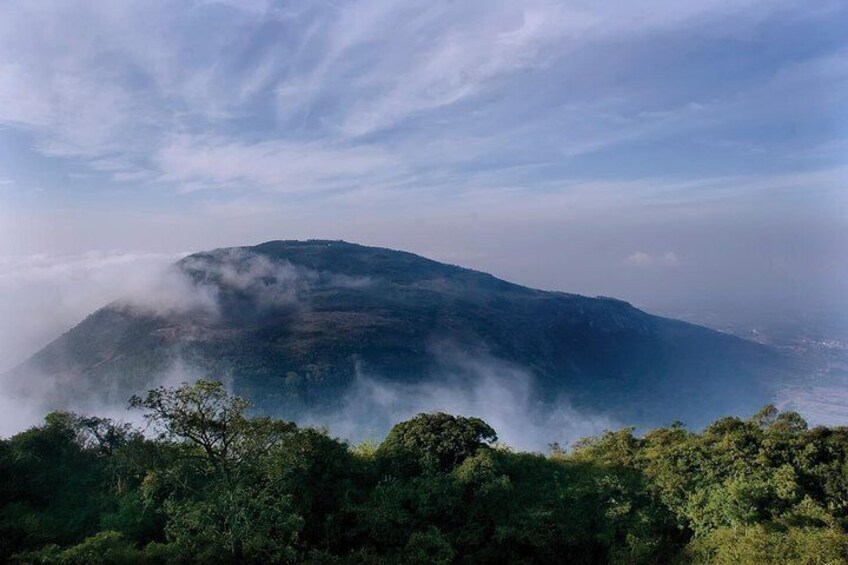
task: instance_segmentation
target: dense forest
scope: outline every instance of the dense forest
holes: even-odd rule
[[[105,419],[58,412],[49,414],[42,425],[0,441],[0,562],[73,564],[122,563],[761,563],[837,564],[848,560],[848,428],[810,428],[798,414],[766,407],[751,418],[726,417],[695,433],[678,423],[640,435],[628,428],[581,441],[567,451],[553,444],[548,454],[519,453],[497,443],[496,431],[480,419],[428,413],[395,425],[382,443],[350,446],[320,431],[252,414],[248,401],[228,394],[219,382],[202,381],[173,389],[157,389],[130,401],[131,407],[142,412],[150,425],[143,432]]]

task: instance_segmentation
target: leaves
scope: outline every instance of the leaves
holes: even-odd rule
[[[249,413],[250,405],[214,381],[204,381],[171,389],[160,388],[132,400],[132,406],[143,411],[156,436],[150,439],[128,426],[105,419],[65,413],[49,413],[43,425],[0,442],[0,560],[24,563],[563,563],[842,563],[848,559],[848,428],[809,428],[799,415],[767,407],[750,419],[724,417],[697,434],[678,423],[637,436],[631,427],[581,441],[570,454],[559,447],[547,457],[492,446],[497,434],[483,420],[439,413],[419,415],[394,427],[382,444],[351,447],[317,430]]]

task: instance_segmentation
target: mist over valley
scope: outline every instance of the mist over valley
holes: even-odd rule
[[[115,413],[130,396],[162,384],[217,377],[234,392],[250,398],[261,413],[327,427],[332,433],[353,441],[381,438],[396,420],[422,412],[439,410],[501,422],[502,438],[513,446],[543,450],[554,440],[564,445],[625,423],[647,429],[681,419],[696,428],[724,413],[750,413],[776,398],[779,388],[797,369],[797,359],[781,349],[645,313],[622,301],[530,289],[488,275],[401,252],[334,241],[272,241],[254,247],[221,249],[189,255],[151,275],[122,297],[96,311],[4,376],[5,393],[27,405],[94,412],[105,406]]]

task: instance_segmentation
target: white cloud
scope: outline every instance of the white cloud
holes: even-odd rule
[[[187,260],[182,271],[173,267],[173,263],[186,253],[129,253],[94,251],[72,255],[37,254],[26,256],[0,256],[0,309],[4,314],[0,322],[0,374],[19,363],[99,308],[112,302],[157,315],[180,314],[190,312],[213,318],[219,315],[219,294],[222,289],[248,291],[260,306],[282,306],[300,304],[302,292],[317,286],[340,288],[359,288],[371,284],[371,279],[310,270],[233,248],[214,260],[202,258]],[[185,274],[198,273],[203,276],[197,281]]]
[[[640,251],[636,251],[626,257],[625,261],[628,265],[639,268],[645,268],[655,266],[662,266],[666,267],[678,265],[680,261],[676,253],[672,251],[668,251],[663,253],[653,254]]]
[[[0,373],[22,361],[98,308],[123,296],[141,296],[151,292],[156,295],[156,300],[177,308],[200,298],[186,290],[177,278],[166,276],[168,266],[183,254],[101,252],[93,251],[81,254],[55,256],[43,254],[0,257],[0,309],[4,314],[0,323]]]
[[[217,300],[219,292],[235,290],[247,293],[261,307],[303,305],[303,294],[318,287],[347,288],[361,288],[371,284],[372,280],[367,277],[355,277],[329,272],[321,272],[292,264],[286,260],[277,260],[240,248],[231,248],[217,251],[214,256],[204,255],[186,258],[181,265],[181,272],[194,280],[193,287],[196,292],[208,294]]]
[[[497,3],[483,13],[469,14],[460,10],[459,18],[449,20],[446,14],[434,14],[432,9],[426,8],[405,14],[407,24],[390,32],[392,39],[397,40],[397,34],[416,34],[420,39],[429,38],[405,53],[384,59],[385,63],[374,60],[365,77],[357,80],[363,90],[375,89],[375,96],[366,96],[352,105],[341,124],[341,130],[348,135],[362,135],[394,125],[418,113],[450,105],[480,93],[487,83],[502,75],[542,66],[553,53],[545,51],[570,30],[584,26],[587,17],[575,10],[568,10],[565,6],[553,4],[523,7]],[[435,21],[441,26],[438,32],[431,34],[423,25],[410,22],[430,23]],[[364,42],[375,36],[373,32],[362,36]]]
[[[649,254],[639,251],[637,251],[628,256],[626,260],[628,264],[638,267],[645,267],[650,266],[653,262],[653,257]]]
[[[663,263],[667,265],[678,265],[679,261],[677,254],[673,252],[669,251],[664,254],[662,258]]]
[[[213,137],[181,135],[170,139],[155,157],[161,172],[160,180],[180,186],[184,192],[212,188],[230,188],[243,189],[250,186],[266,190],[285,192],[299,192],[345,188],[377,180],[384,181],[401,176],[404,168],[395,156],[381,148],[362,146],[341,146],[317,142],[300,143],[280,141],[267,141],[253,144]]]

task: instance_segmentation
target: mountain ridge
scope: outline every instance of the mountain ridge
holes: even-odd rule
[[[651,315],[622,300],[529,288],[481,272],[435,261],[407,252],[329,240],[273,240],[253,246],[221,248],[189,255],[173,265],[171,286],[143,304],[123,300],[101,308],[7,375],[9,380],[25,385],[28,378],[53,383],[59,395],[127,396],[152,385],[177,364],[195,376],[219,375],[229,380],[236,391],[253,397],[264,410],[282,409],[295,413],[338,405],[361,373],[396,384],[477,378],[449,358],[460,354],[527,373],[542,406],[565,397],[578,406],[650,425],[683,418],[696,424],[722,412],[750,411],[768,400],[768,379],[786,368],[785,361],[768,348],[692,324]],[[438,348],[454,352],[446,360]]]

